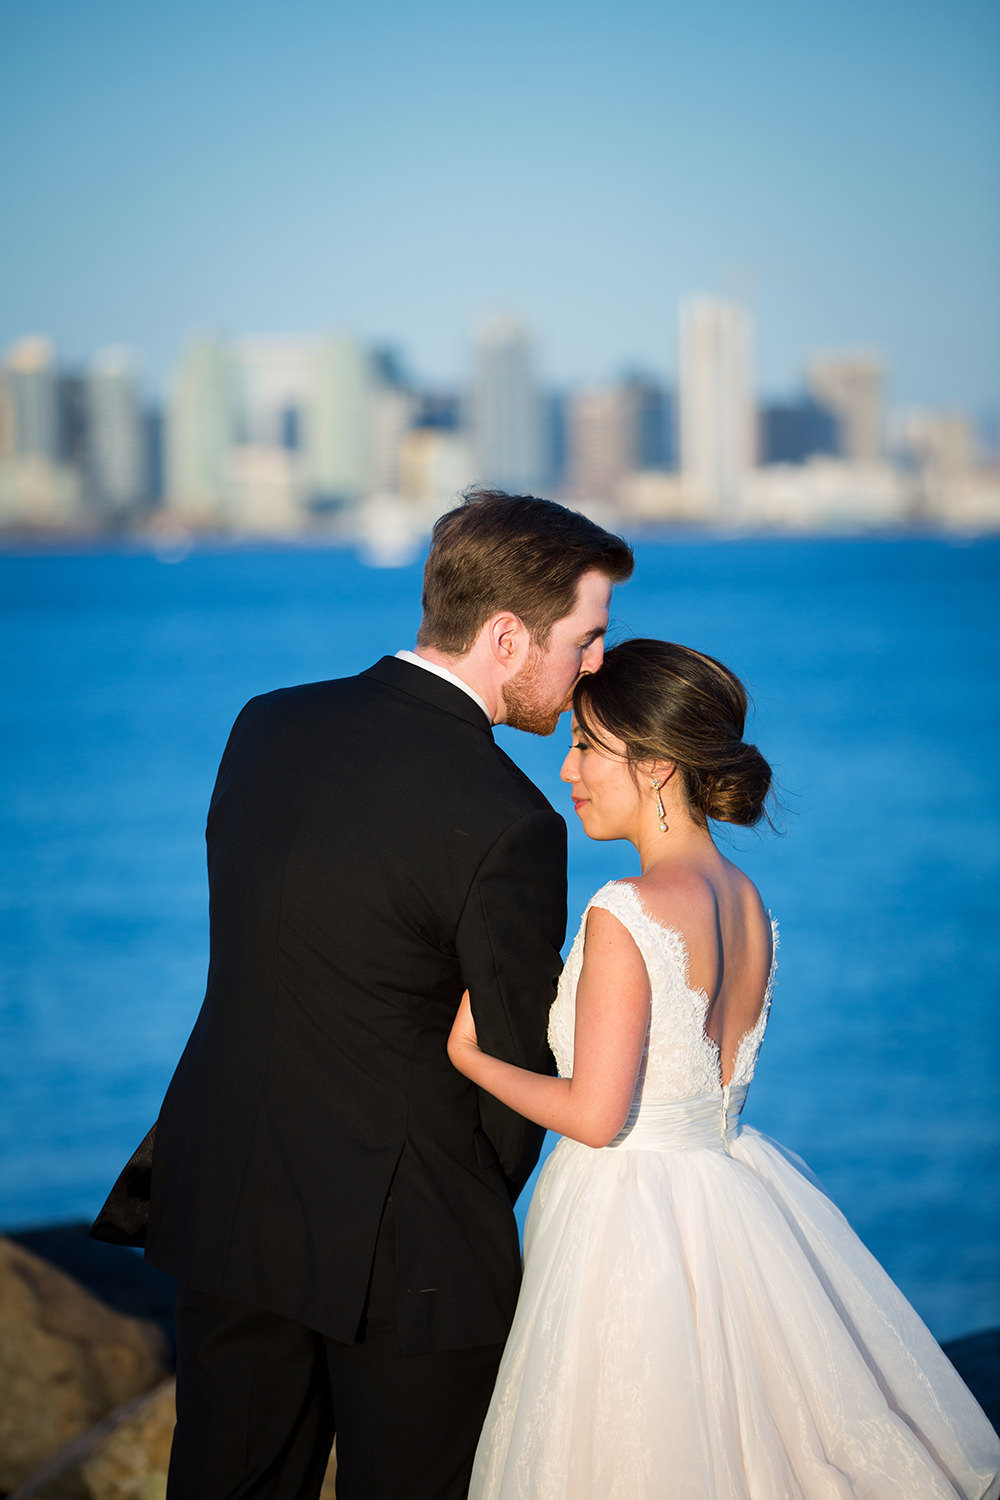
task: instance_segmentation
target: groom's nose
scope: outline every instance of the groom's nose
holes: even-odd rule
[[[605,650],[603,635],[588,645],[583,654],[580,676],[596,672],[602,664]]]

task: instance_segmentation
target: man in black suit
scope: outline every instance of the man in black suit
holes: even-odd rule
[[[486,1050],[534,1070],[547,1067],[546,1025],[565,927],[565,824],[492,739],[491,723],[551,734],[580,674],[600,666],[612,586],[633,568],[628,546],[583,517],[545,500],[478,491],[437,523],[426,572],[418,650],[384,658],[360,676],[269,693],[243,708],[223,755],[207,824],[212,948],[205,1001],[161,1108],[153,1160],[147,1256],[178,1278],[178,1423],[169,1479],[170,1500],[260,1496],[304,1500],[316,1495],[336,1433],[339,1500],[458,1500],[462,1495],[516,1298],[521,1267],[512,1205],[538,1157],[542,1132],[475,1089],[448,1064],[445,1041],[463,989],[470,989],[478,1033]]]

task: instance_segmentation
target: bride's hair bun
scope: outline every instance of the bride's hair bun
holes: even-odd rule
[[[684,768],[691,803],[706,817],[749,827],[759,822],[764,814],[771,783],[771,767],[756,746],[740,741],[732,746],[731,753],[720,758],[720,763],[716,769],[701,772]]]
[[[751,827],[764,817],[771,786],[771,767],[756,746],[742,740],[749,699],[737,676],[714,658],[680,645],[639,637],[608,649],[599,672],[581,677],[574,694],[574,708],[582,729],[599,744],[602,730],[623,742],[632,766],[663,760],[673,761],[680,773],[691,812],[700,822],[709,818]]]

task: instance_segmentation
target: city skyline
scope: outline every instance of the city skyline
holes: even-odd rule
[[[1000,520],[1000,463],[961,411],[928,408],[889,412],[883,360],[874,351],[812,354],[794,399],[770,403],[756,388],[754,315],[739,303],[692,297],[677,307],[678,379],[674,384],[643,372],[557,392],[539,378],[533,329],[513,316],[484,318],[460,388],[449,393],[419,386],[396,353],[341,336],[313,339],[193,338],[174,370],[162,405],[143,398],[135,362],[121,349],[104,349],[83,369],[68,369],[45,338],[25,337],[5,352],[0,363],[0,529],[48,532],[165,529],[276,536],[356,530],[412,538],[470,484],[539,493],[656,524],[810,529],[925,526],[994,529]]]
[[[1000,16],[985,0],[804,9],[787,0],[690,12],[637,0],[611,11],[592,0],[536,6],[513,0],[500,15],[434,0],[418,14],[395,1],[344,16],[310,0],[281,7],[178,4],[156,15],[110,0],[83,9],[55,1],[11,16],[0,61],[0,185],[9,226],[0,289],[0,346],[32,330],[48,332],[68,363],[83,364],[107,341],[143,352],[148,386],[159,394],[191,331],[293,335],[341,330],[367,344],[400,343],[422,384],[452,384],[464,374],[476,324],[489,308],[513,308],[536,331],[540,370],[549,384],[610,379],[627,362],[676,380],[673,308],[682,296],[704,293],[749,305],[757,327],[758,389],[774,398],[800,388],[805,351],[879,349],[894,405],[959,408],[995,425],[1000,394],[1000,302],[995,265],[1000,237],[1000,105],[994,83]]]
[[[422,392],[427,399],[462,403],[469,428],[475,430],[476,393],[484,378],[484,350],[493,347],[492,364],[527,362],[533,389],[570,400],[574,395],[651,379],[666,390],[679,391],[684,375],[684,309],[734,307],[746,314],[753,332],[746,379],[748,397],[760,412],[804,399],[815,399],[837,409],[838,393],[823,384],[826,365],[849,367],[857,380],[876,380],[887,419],[907,419],[913,412],[948,411],[970,422],[985,453],[997,452],[1000,441],[1000,397],[995,412],[983,413],[960,403],[908,402],[895,397],[892,354],[869,341],[800,349],[790,381],[779,391],[769,390],[761,379],[759,352],[762,331],[751,306],[727,296],[689,292],[675,302],[663,331],[663,357],[654,364],[624,350],[594,374],[568,371],[559,379],[548,366],[537,327],[511,307],[479,312],[460,351],[462,363],[446,374],[430,376],[420,369],[400,337],[372,339],[343,328],[262,331],[258,329],[187,328],[178,336],[176,352],[155,381],[145,348],[104,337],[81,355],[71,355],[49,328],[19,327],[0,349],[0,366],[24,348],[45,348],[61,373],[85,378],[88,372],[127,368],[139,396],[150,410],[166,406],[190,352],[208,346],[238,350],[252,393],[277,410],[283,390],[292,405],[301,395],[305,359],[324,345],[338,344],[366,350],[374,372],[380,364],[391,370],[390,384]],[[273,433],[248,434],[247,440],[278,441]],[[503,446],[502,434],[492,442],[498,454]],[[874,456],[869,452],[853,451],[853,457]]]

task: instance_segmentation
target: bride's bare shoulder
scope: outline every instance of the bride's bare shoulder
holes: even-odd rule
[[[739,914],[742,924],[749,935],[755,935],[768,946],[772,940],[772,929],[771,918],[758,888],[746,873],[728,860],[724,860],[729,883],[730,897],[735,913]]]
[[[722,859],[708,867],[680,862],[665,867],[659,866],[630,882],[645,909],[661,923],[680,932],[690,953],[704,955],[706,959],[728,941],[749,945],[750,949],[769,947],[771,939],[770,919],[756,885],[744,872],[727,860]]]

